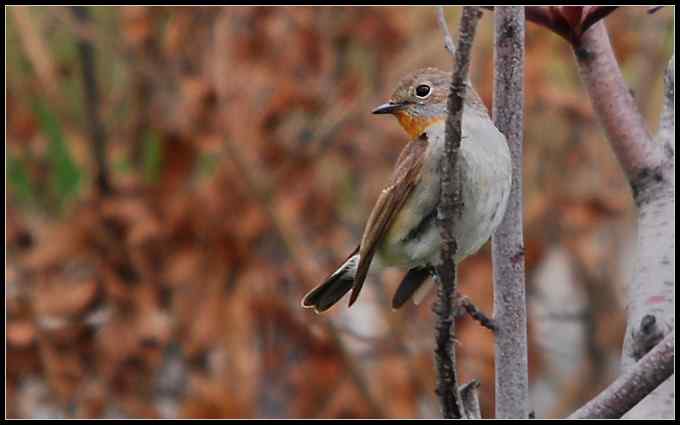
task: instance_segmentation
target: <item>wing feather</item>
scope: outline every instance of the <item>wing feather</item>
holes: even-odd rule
[[[420,180],[428,140],[424,137],[420,137],[406,145],[400,155],[395,168],[390,185],[382,191],[370,215],[364,230],[360,246],[360,259],[352,290],[349,305],[351,306],[356,300],[360,292],[369,269],[372,259],[379,244],[389,230],[392,224]]]

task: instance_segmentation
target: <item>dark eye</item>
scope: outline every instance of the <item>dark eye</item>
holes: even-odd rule
[[[417,86],[415,92],[417,97],[421,98],[425,98],[429,95],[431,91],[431,87],[430,86],[425,84],[420,84],[422,85]]]

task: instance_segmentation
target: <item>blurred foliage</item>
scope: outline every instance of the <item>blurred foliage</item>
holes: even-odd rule
[[[93,21],[83,25],[64,7],[10,7],[6,18],[6,246],[7,416],[18,417],[438,417],[433,389],[431,300],[392,313],[388,302],[402,274],[392,269],[376,275],[358,304],[349,311],[343,304],[324,317],[299,309],[300,297],[338,265],[355,244],[372,205],[406,139],[394,120],[369,115],[370,109],[385,100],[401,75],[423,65],[451,69],[432,8],[302,7],[91,7]],[[623,332],[623,271],[632,210],[629,190],[596,121],[580,83],[569,47],[556,36],[528,23],[526,79],[525,216],[530,316],[532,384],[557,395],[534,406],[539,416],[563,416],[606,385],[618,361]],[[663,68],[673,49],[673,9],[665,8],[653,15],[633,6],[614,13],[606,20],[622,69],[652,130],[660,113]],[[94,45],[101,120],[107,135],[106,156],[112,170],[113,194],[101,193],[94,184],[93,141],[85,112],[82,76],[76,44],[80,40]],[[465,317],[459,323],[461,379],[481,379],[483,416],[493,415],[493,337]],[[461,267],[461,291],[488,313],[492,306],[490,257],[487,247]],[[472,79],[488,106],[492,104],[493,16],[485,12],[475,44]],[[550,296],[579,310],[569,322],[578,330],[575,340],[550,327]],[[542,275],[556,257],[568,259],[567,293]],[[450,27],[457,28],[459,8],[448,8]],[[551,352],[569,350],[568,360],[552,361]],[[559,347],[546,347],[545,333],[557,336]]]

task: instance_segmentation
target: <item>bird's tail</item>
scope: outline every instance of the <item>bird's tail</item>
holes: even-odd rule
[[[359,254],[353,253],[339,268],[322,283],[306,294],[302,300],[301,305],[305,308],[313,308],[318,313],[322,312],[327,310],[335,304],[352,288],[359,261]]]

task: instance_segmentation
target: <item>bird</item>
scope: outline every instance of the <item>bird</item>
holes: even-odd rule
[[[372,114],[393,114],[410,138],[398,157],[388,184],[381,192],[368,218],[359,244],[338,268],[320,284],[304,295],[300,305],[320,313],[329,309],[351,290],[349,302],[350,307],[356,302],[375,256],[382,266],[394,266],[404,269],[406,273],[392,298],[392,309],[401,308],[410,298],[419,303],[433,286],[423,284],[443,260],[440,255],[441,239],[437,221],[440,194],[441,162],[444,158],[445,126],[451,74],[438,69],[429,67],[417,70],[401,78],[388,102],[374,108]],[[465,84],[462,119],[462,132],[457,168],[461,185],[462,207],[454,221],[453,231],[457,244],[457,250],[453,260],[457,264],[480,249],[492,235],[504,216],[511,187],[512,171],[511,155],[504,135],[496,128],[485,105],[468,80]]]

